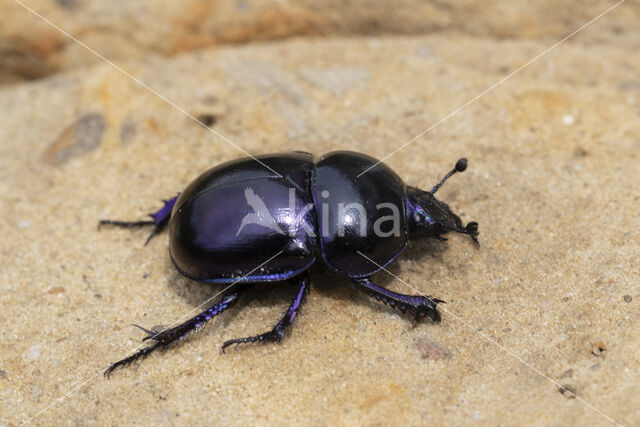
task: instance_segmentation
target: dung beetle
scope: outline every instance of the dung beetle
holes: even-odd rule
[[[154,226],[148,240],[169,224],[170,256],[178,272],[190,279],[202,282],[222,284],[293,281],[297,289],[296,295],[284,316],[271,331],[256,336],[227,340],[221,349],[237,343],[281,341],[298,313],[309,286],[309,269],[319,258],[334,271],[347,277],[371,296],[404,312],[408,311],[417,318],[425,314],[435,321],[441,320],[436,305],[444,301],[432,297],[398,294],[375,284],[369,279],[401,254],[411,239],[430,237],[445,239],[441,236],[450,231],[467,234],[477,243],[478,224],[472,221],[465,226],[446,204],[436,199],[434,194],[449,177],[466,169],[468,160],[462,158],[430,192],[407,186],[392,169],[368,155],[346,151],[338,151],[324,155],[316,163],[310,152],[281,153],[230,161],[206,171],[189,184],[181,194],[165,202],[160,210],[150,215],[152,220],[135,222],[102,220],[99,225],[108,224],[123,227]],[[113,364],[104,372],[107,376],[116,368],[134,361],[183,338],[236,303],[244,288],[235,288],[207,309],[178,326],[160,331],[153,331],[140,327],[154,343],[132,355]]]

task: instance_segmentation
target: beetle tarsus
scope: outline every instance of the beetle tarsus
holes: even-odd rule
[[[309,279],[309,275],[305,273],[298,281],[298,290],[290,306],[284,316],[271,331],[258,335],[250,337],[233,339],[224,342],[221,348],[221,352],[224,353],[226,348],[232,345],[236,344],[260,342],[262,343],[273,342],[280,342],[284,339],[286,331],[293,323],[295,318],[298,313],[308,289]]]
[[[112,364],[104,371],[104,376],[109,379],[112,372],[119,367],[123,367],[128,365],[132,363],[136,360],[148,356],[152,352],[163,345],[161,344],[163,343],[157,342],[144,348],[132,355],[119,361]]]
[[[133,221],[105,220],[100,220],[99,224],[99,228],[104,225],[110,225],[125,228],[132,228],[148,226],[155,226],[145,241],[145,246],[148,244],[152,237],[153,237],[162,230],[168,221],[168,219],[163,222],[159,223],[150,220],[140,221]]]
[[[225,341],[221,348],[221,352],[225,354],[225,349],[230,346],[236,344],[242,344],[260,342],[260,343],[275,342],[281,342],[284,338],[286,328],[275,328],[271,331],[258,335],[250,337],[233,339]]]
[[[384,303],[405,313],[407,311],[413,315],[417,321],[423,315],[429,316],[433,321],[437,322],[441,320],[440,315],[436,308],[438,303],[442,303],[445,301],[427,296],[415,295],[417,296],[396,293],[388,290],[383,287],[376,285],[367,278],[354,280],[354,282],[360,286],[372,297],[379,301]]]
[[[109,220],[100,220],[98,227],[100,228],[105,225],[110,225],[123,228],[133,228],[146,226],[155,225],[155,222],[150,220],[138,221],[131,221]]]
[[[240,293],[237,291],[224,297],[218,302],[207,309],[178,326],[157,332],[135,325],[148,335],[142,341],[151,340],[156,341],[151,345],[144,348],[132,355],[112,364],[105,372],[105,376],[109,377],[112,371],[119,367],[128,365],[138,359],[145,357],[158,348],[165,348],[174,342],[179,341],[202,326],[214,317],[231,307],[237,302]]]

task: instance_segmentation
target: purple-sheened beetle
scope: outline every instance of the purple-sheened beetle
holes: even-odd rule
[[[237,343],[281,341],[298,312],[309,286],[309,269],[319,257],[333,270],[349,278],[371,296],[404,312],[409,311],[417,318],[424,313],[436,322],[441,319],[436,307],[442,300],[425,296],[414,296],[395,293],[373,283],[369,278],[401,254],[411,239],[430,237],[443,239],[442,235],[450,230],[466,234],[477,242],[478,224],[472,221],[465,226],[446,204],[436,199],[434,194],[449,177],[466,169],[467,161],[463,158],[430,192],[406,186],[398,175],[386,165],[367,155],[346,151],[328,153],[315,163],[312,155],[305,152],[275,154],[243,159],[227,162],[205,172],[188,185],[179,196],[166,201],[162,209],[150,215],[153,220],[132,222],[103,220],[99,223],[125,227],[154,226],[148,240],[169,223],[170,253],[174,265],[181,274],[196,281],[221,284],[292,281],[298,286],[296,296],[282,319],[271,331],[256,336],[225,341],[221,349]],[[104,372],[107,376],[115,369],[181,339],[236,303],[243,289],[238,288],[227,294],[209,308],[178,326],[158,332],[141,328],[154,343],[132,355],[113,364]]]

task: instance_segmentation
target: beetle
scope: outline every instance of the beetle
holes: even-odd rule
[[[103,220],[98,224],[125,227],[153,226],[146,242],[168,225],[170,258],[179,273],[192,280],[215,284],[295,282],[297,292],[285,314],[272,330],[255,336],[232,339],[223,343],[222,351],[230,345],[241,343],[282,341],[298,313],[310,285],[309,268],[320,259],[334,271],[348,278],[374,298],[418,318],[425,315],[436,321],[441,321],[436,305],[445,301],[424,295],[406,295],[390,291],[372,282],[371,276],[383,269],[403,252],[410,239],[433,237],[444,240],[443,234],[453,231],[469,235],[477,244],[478,224],[470,221],[465,227],[447,204],[435,198],[435,193],[453,174],[467,170],[467,160],[463,157],[430,192],[406,185],[391,168],[368,155],[349,151],[338,151],[324,155],[315,162],[312,154],[304,152],[279,153],[231,161],[209,169],[194,180],[178,196],[164,201],[164,206],[147,221],[125,221]],[[149,330],[134,324],[148,335],[142,340],[153,340],[153,344],[111,365],[105,372],[107,376],[114,370],[180,340],[235,304],[244,289],[238,287],[197,315],[177,326],[161,331]]]

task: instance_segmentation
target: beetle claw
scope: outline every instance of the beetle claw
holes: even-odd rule
[[[441,322],[441,317],[439,313],[436,308],[436,304],[422,305],[415,311],[414,315],[416,320],[418,320],[422,314],[429,316],[434,322]]]

